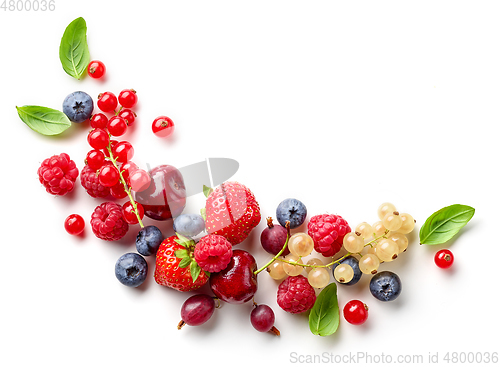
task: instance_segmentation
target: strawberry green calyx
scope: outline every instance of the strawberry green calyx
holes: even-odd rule
[[[185,268],[190,267],[190,273],[194,283],[200,274],[201,270],[200,266],[197,263],[194,258],[195,241],[176,233],[177,239],[174,240],[176,243],[184,247],[184,249],[176,250],[174,253],[176,257],[181,259],[179,264],[179,268]],[[209,273],[205,272],[208,277]]]

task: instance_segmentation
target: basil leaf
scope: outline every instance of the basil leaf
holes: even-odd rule
[[[63,112],[46,107],[36,106],[28,106],[16,107],[18,114],[22,121],[33,130],[44,135],[56,135],[61,133],[71,126],[71,122]]]
[[[457,234],[459,230],[467,224],[473,216],[475,212],[475,209],[466,205],[455,204],[443,208],[435,212],[427,219],[422,227],[421,227],[419,235],[421,244],[434,245],[445,243]]]
[[[87,28],[85,20],[80,17],[71,22],[66,29],[61,40],[59,51],[59,55],[63,68],[67,74],[79,80],[85,73],[90,60],[90,56],[88,48],[86,32],[87,32]]]
[[[331,283],[321,291],[309,315],[309,326],[311,331],[314,335],[327,336],[335,333],[339,325],[340,317],[337,296],[337,287],[335,283]]]
[[[199,265],[198,265],[196,261],[192,261],[190,265],[190,270],[193,281],[193,283],[196,281],[201,271],[201,269]]]

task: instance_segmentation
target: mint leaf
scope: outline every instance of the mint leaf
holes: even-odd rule
[[[203,185],[203,192],[206,198],[207,197],[208,199],[209,195],[213,192],[213,189],[205,185]]]
[[[455,204],[441,209],[432,214],[425,222],[421,228],[419,234],[421,244],[434,245],[445,243],[453,237],[468,223],[475,213],[475,209],[467,205]]]
[[[201,271],[201,270],[200,266],[195,262],[197,261],[192,261],[190,264],[190,269],[191,275],[193,279],[193,283],[196,281]]]
[[[191,264],[192,260],[190,257],[184,257],[180,262],[178,266],[180,267],[178,268],[185,268],[189,265]]]
[[[59,55],[62,66],[66,73],[74,78],[79,79],[85,74],[88,65],[90,61],[90,56],[88,48],[86,32],[87,32],[87,27],[85,21],[81,16],[70,23],[65,30],[61,40],[59,51]]]
[[[18,114],[22,121],[33,130],[44,135],[56,135],[61,133],[71,126],[71,122],[63,112],[46,107],[36,106],[28,106],[16,107]]]
[[[336,283],[332,283],[323,289],[317,298],[315,303],[309,314],[309,326],[311,331],[314,335],[327,336],[335,333],[339,325],[340,316],[336,292],[337,288]]]

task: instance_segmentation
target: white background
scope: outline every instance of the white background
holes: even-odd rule
[[[55,12],[0,11],[2,159],[2,268],[0,365],[5,366],[170,366],[173,362],[230,365],[288,365],[294,361],[291,355],[369,353],[374,356],[422,355],[425,363],[430,353],[438,353],[441,363],[446,352],[498,352],[498,214],[498,160],[500,77],[498,2],[492,1],[159,1],[56,1]],[[417,218],[417,229],[433,211],[458,202],[477,208],[473,219],[452,242],[442,246],[419,246],[416,232],[407,252],[395,262],[380,267],[399,273],[405,290],[395,302],[382,303],[370,296],[367,276],[354,288],[339,287],[340,307],[352,299],[360,299],[370,306],[370,318],[364,326],[351,326],[342,318],[337,334],[323,338],[310,334],[306,315],[288,315],[276,305],[277,283],[262,272],[255,301],[273,306],[281,337],[255,332],[248,319],[252,305],[224,305],[205,326],[176,329],[181,304],[189,296],[157,285],[152,278],[154,262],[149,258],[150,277],[138,290],[124,287],[114,278],[114,261],[124,253],[134,251],[135,228],[122,240],[112,244],[96,239],[88,226],[91,212],[103,200],[91,199],[78,184],[74,193],[57,199],[46,193],[35,173],[43,158],[66,151],[82,169],[89,125],[75,126],[59,137],[44,137],[32,131],[19,120],[14,106],[33,104],[60,109],[64,97],[75,90],[84,90],[96,99],[99,92],[118,92],[126,87],[138,90],[137,126],[125,136],[135,147],[135,161],[141,165],[169,164],[180,167],[212,157],[230,157],[241,163],[233,179],[248,185],[261,205],[263,218],[275,215],[275,207],[286,197],[297,197],[307,205],[309,214],[340,213],[353,226],[362,221],[376,222],[376,208],[386,200]],[[59,41],[67,24],[79,16],[86,18],[91,59],[101,59],[107,66],[106,81],[75,80],[64,73],[58,58]],[[151,134],[151,121],[159,115],[169,115],[177,125],[173,138],[162,140]],[[69,236],[63,229],[64,218],[79,212],[88,222],[84,238]],[[265,225],[264,219],[242,247],[252,252],[261,266],[270,258],[260,247],[258,237]],[[439,270],[432,261],[436,250],[449,246],[457,261],[451,271]],[[186,212],[197,212],[205,203],[201,194],[189,198]],[[164,234],[171,234],[171,222],[159,224]]]

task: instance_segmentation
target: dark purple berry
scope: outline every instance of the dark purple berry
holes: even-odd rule
[[[275,317],[273,310],[269,306],[265,305],[257,305],[252,311],[250,317],[251,322],[253,326],[257,331],[261,332],[265,332],[272,331],[274,334],[279,335],[279,331],[274,327]]]
[[[209,320],[213,314],[215,309],[215,302],[213,298],[207,295],[202,294],[198,294],[190,297],[186,300],[182,306],[181,311],[181,321],[178,325],[179,330],[186,324],[192,326],[198,326],[203,324]]]
[[[262,231],[260,239],[262,247],[270,254],[277,255],[284,245],[286,241],[287,235],[287,231],[285,227],[279,226],[274,226],[272,222],[272,218],[267,218],[267,225],[269,226]],[[281,255],[285,256],[289,254],[289,250],[287,247]]]

